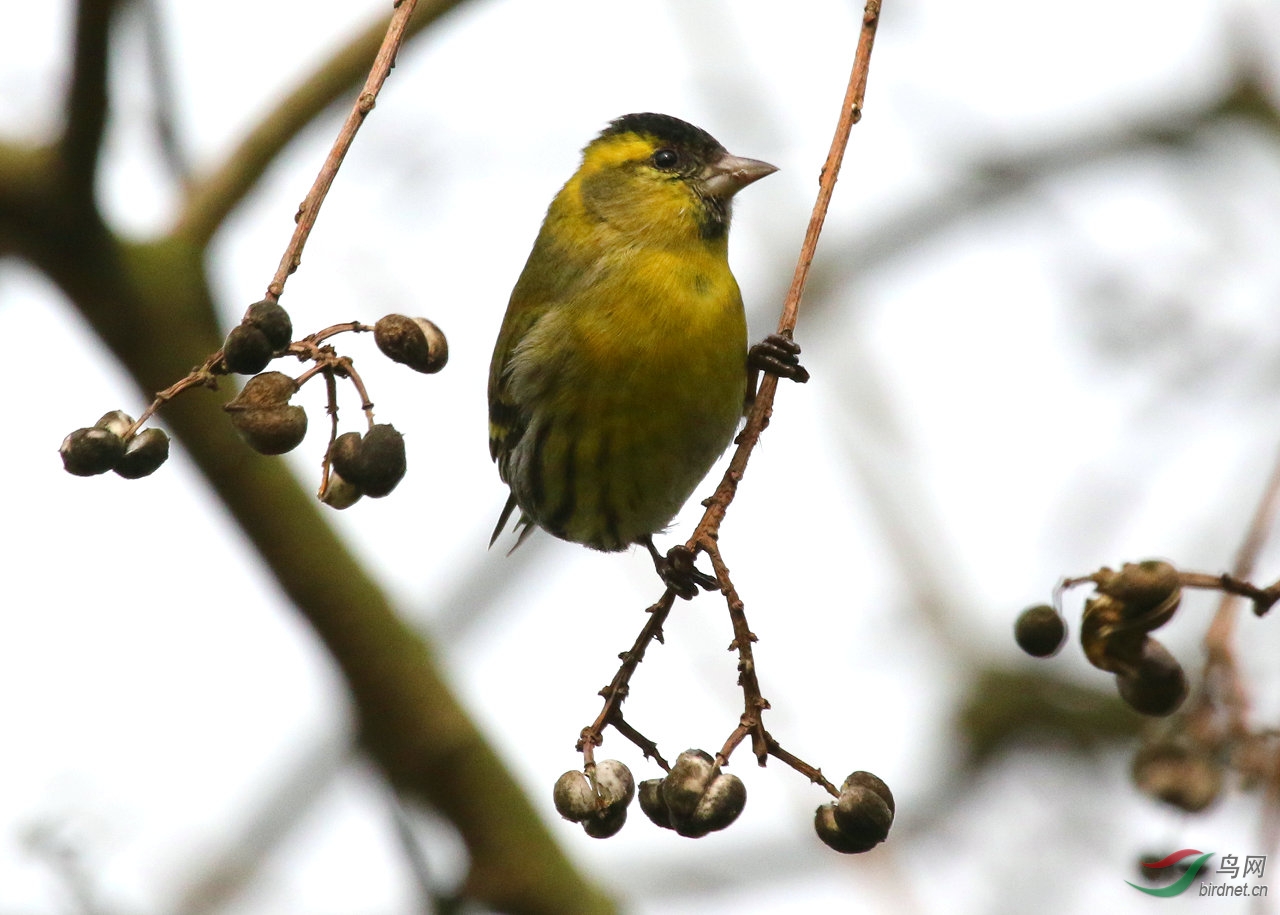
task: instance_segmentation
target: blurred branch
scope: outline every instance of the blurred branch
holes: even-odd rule
[[[120,0],[80,0],[76,7],[71,78],[65,102],[65,126],[60,145],[60,155],[64,178],[68,183],[68,191],[78,205],[91,205],[97,164],[108,111],[107,72],[109,34],[114,15],[120,5]]]
[[[169,46],[164,30],[159,0],[135,0],[140,4],[146,48],[147,66],[154,104],[154,125],[162,159],[174,177],[184,186],[189,183],[191,176],[190,162],[178,135],[178,112]]]
[[[351,748],[344,742],[330,738],[316,746],[308,748],[293,761],[284,775],[234,836],[227,840],[219,851],[199,856],[194,878],[180,890],[171,910],[178,915],[213,915],[227,907],[258,873],[271,854],[312,809],[351,760]]]
[[[285,147],[332,104],[355,89],[366,76],[386,33],[386,19],[380,17],[319,67],[270,111],[240,141],[234,150],[207,175],[199,179],[191,186],[174,232],[199,245],[206,244],[231,211],[242,201]],[[409,41],[466,0],[420,0],[406,31],[405,40]]]
[[[227,422],[210,422],[209,398],[182,398],[166,405],[165,420],[289,597],[308,620],[344,674],[355,707],[361,743],[392,785],[432,806],[456,826],[469,852],[470,870],[461,894],[494,910],[519,913],[609,912],[613,905],[572,868],[519,787],[449,690],[427,643],[404,624],[374,581],[336,536],[313,501],[278,459],[245,459],[244,445]],[[218,350],[220,339],[206,267],[206,243],[216,227],[293,135],[366,68],[374,53],[357,41],[302,93],[291,97],[293,107],[243,144],[235,163],[198,188],[183,231],[145,244],[129,243],[109,231],[96,207],[93,193],[98,148],[106,115],[107,29],[116,3],[88,0],[80,5],[67,132],[55,150],[0,144],[0,246],[29,261],[60,288],[144,391],[157,391],[188,372],[193,355]],[[414,22],[417,31],[461,0],[422,3],[425,13]]]

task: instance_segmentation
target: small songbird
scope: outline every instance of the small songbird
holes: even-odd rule
[[[669,564],[653,545],[651,536],[665,528],[733,438],[759,368],[807,381],[791,339],[774,335],[749,354],[741,293],[727,262],[727,242],[732,198],[739,190],[777,170],[767,162],[732,156],[707,132],[667,114],[639,113],[617,118],[583,150],[581,165],[552,201],[529,258],[512,292],[492,359],[488,384],[490,453],[511,493],[490,543],[497,538],[518,506],[519,545],[536,525],[557,537],[609,552],[644,544],[666,579]],[[715,581],[695,570],[693,579],[707,587]]]

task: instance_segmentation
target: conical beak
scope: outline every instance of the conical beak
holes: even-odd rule
[[[718,159],[707,166],[700,175],[701,181],[707,195],[712,197],[729,198],[748,185],[776,171],[777,167],[763,161],[740,157],[725,153]]]

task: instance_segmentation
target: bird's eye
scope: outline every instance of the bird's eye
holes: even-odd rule
[[[653,153],[651,160],[654,166],[660,169],[667,170],[674,168],[679,162],[679,155],[675,150],[668,148],[662,148]]]

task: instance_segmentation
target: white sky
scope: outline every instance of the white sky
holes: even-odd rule
[[[808,824],[822,793],[779,764],[762,771],[734,757],[751,799],[732,830],[693,844],[651,827],[637,810],[619,838],[597,843],[566,823],[553,826],[567,850],[638,912],[992,912],[1191,911],[1190,900],[1144,900],[1123,885],[1136,854],[1167,846],[1260,854],[1252,795],[1195,820],[1177,818],[1136,796],[1120,752],[1065,766],[1028,755],[1004,761],[950,808],[944,793],[959,752],[949,726],[965,657],[1015,658],[1009,626],[1020,605],[1046,599],[1058,576],[1155,554],[1211,570],[1226,565],[1271,461],[1280,414],[1257,354],[1276,350],[1276,148],[1243,129],[1204,141],[1202,169],[1149,156],[1080,167],[853,278],[833,258],[897,213],[953,189],[972,159],[1122,127],[1137,112],[1157,119],[1216,92],[1232,14],[1273,49],[1280,27],[1275,4],[1125,0],[1100,8],[1065,2],[886,0],[862,126],[856,128],[818,261],[835,286],[815,292],[797,329],[814,381],[784,390],[721,540],[752,619],[772,733],[829,774],[869,768],[893,786],[901,815],[886,848],[854,861],[824,852]],[[572,744],[657,589],[645,555],[599,555],[540,536],[515,558],[484,547],[505,495],[485,450],[484,382],[493,336],[546,204],[576,164],[578,150],[608,119],[631,110],[667,111],[706,127],[730,149],[782,168],[738,200],[731,257],[758,337],[775,322],[850,64],[860,7],[824,0],[787,9],[769,2],[615,3],[476,2],[405,52],[339,177],[284,300],[300,330],[399,310],[431,316],[450,336],[451,365],[430,379],[381,363],[368,340],[351,344],[380,412],[407,435],[411,473],[394,496],[330,517],[412,619],[441,634],[441,655],[466,703],[548,815],[554,777],[577,764]],[[15,409],[4,465],[11,481],[0,589],[0,717],[6,761],[0,784],[0,913],[74,911],[29,836],[44,827],[75,845],[106,912],[174,912],[198,861],[225,855],[278,786],[343,752],[350,723],[336,671],[176,448],[170,464],[142,483],[65,476],[54,452],[63,435],[115,407],[137,414],[144,401],[45,281],[21,266],[0,266],[0,326]],[[162,5],[176,63],[182,134],[199,168],[210,166],[329,47],[384,3],[227,3]],[[227,913],[389,913],[409,910],[414,893],[391,833],[387,794],[360,765],[341,766]],[[665,748],[717,747],[736,721],[734,669],[722,607],[708,597],[679,611],[636,678],[627,716]],[[265,288],[335,128],[331,117],[298,141],[216,239],[213,273],[228,323]],[[55,128],[69,4],[0,4],[0,129],[9,137],[45,137]],[[102,199],[117,225],[143,236],[167,224],[175,189],[156,184],[142,67],[119,64]],[[1143,358],[1100,360],[1080,294],[1095,287],[1137,295]],[[1187,297],[1204,352],[1162,354],[1160,333]],[[1244,620],[1257,685],[1275,685],[1273,624]],[[1209,601],[1188,602],[1168,641],[1191,669]],[[469,620],[448,596],[515,572],[484,616]],[[288,460],[311,486],[323,446],[315,434]],[[1051,668],[1104,686],[1071,645]],[[918,593],[940,587],[949,605],[931,617],[908,609]],[[448,838],[428,826],[432,865],[450,876]],[[651,777],[632,747],[611,734],[604,749]],[[890,508],[913,520],[895,544],[879,522]],[[534,683],[539,693],[518,717],[507,696]],[[1196,368],[1216,344],[1243,357]],[[916,573],[901,569],[902,549],[920,551]],[[567,639],[543,644],[550,614]],[[137,53],[135,19],[117,53]]]

